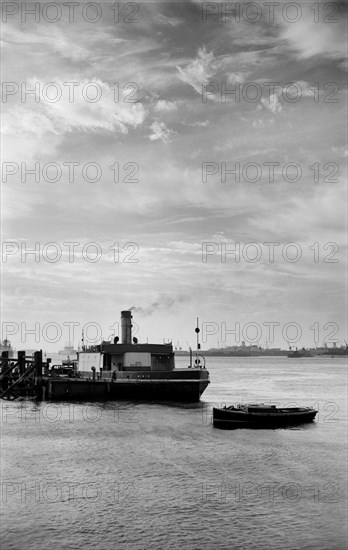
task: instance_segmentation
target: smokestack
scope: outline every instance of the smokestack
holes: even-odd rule
[[[122,340],[122,344],[132,344],[132,316],[131,311],[125,310],[127,311],[121,311],[121,328]]]

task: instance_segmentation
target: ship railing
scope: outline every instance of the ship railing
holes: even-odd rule
[[[202,354],[196,353],[196,358],[194,362],[193,368],[198,368],[205,369],[206,367],[206,360],[204,356]],[[201,363],[201,358],[203,362],[203,366]]]

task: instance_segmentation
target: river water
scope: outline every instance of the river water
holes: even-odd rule
[[[1,402],[2,454],[2,550],[111,550],[216,549],[281,550],[342,550],[346,549],[347,429],[347,359],[327,358],[289,359],[282,357],[258,358],[211,358],[207,360],[212,382],[197,405],[113,402],[101,403],[65,403]],[[211,426],[212,405],[230,404],[235,402],[256,402],[313,405],[319,410],[315,423],[289,429],[265,430],[218,430]],[[187,357],[178,357],[176,366],[187,366]]]

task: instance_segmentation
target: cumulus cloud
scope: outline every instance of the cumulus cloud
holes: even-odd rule
[[[51,87],[45,87],[46,83],[35,77],[27,81],[27,88],[33,90],[36,86],[38,100],[42,111],[41,117],[48,119],[53,130],[64,132],[69,132],[75,129],[92,130],[102,129],[112,131],[117,131],[127,135],[129,126],[135,128],[143,123],[147,113],[141,102],[134,103],[129,101],[130,97],[129,90],[123,96],[120,91],[120,97],[115,96],[114,92],[109,85],[99,79],[89,81],[85,79],[67,84],[57,78],[52,80],[53,84]]]
[[[232,83],[232,84],[236,83],[240,83],[240,84],[244,83],[247,75],[240,72],[232,72],[228,74],[227,79],[228,83]]]
[[[270,95],[269,99],[265,98],[261,98],[261,102],[264,107],[271,112],[275,114],[276,113],[280,112],[282,109],[282,107],[278,94],[274,93],[275,94],[270,94]]]
[[[177,106],[176,102],[173,102],[165,100],[159,100],[156,105],[155,107],[155,111],[158,112],[172,112],[177,110]]]
[[[151,124],[150,129],[152,130],[152,134],[148,136],[151,141],[154,141],[161,140],[165,143],[169,143],[173,140],[171,139],[176,133],[176,132],[168,128],[165,123],[161,121],[156,120]]]
[[[303,80],[298,80],[300,81],[295,81],[287,86],[283,91],[284,96],[290,99],[300,98],[305,97],[314,97],[316,92],[314,88],[307,82]]]
[[[11,112],[7,112],[3,113],[2,124],[2,133],[9,136],[11,135],[34,134],[39,138],[49,132],[58,134],[51,120],[44,114],[36,111],[25,109],[23,107],[14,110]]]
[[[281,34],[281,38],[287,41],[291,49],[296,53],[299,58],[306,59],[316,56],[320,56],[329,59],[333,59],[341,62],[346,56],[346,18],[347,4],[340,2],[333,2],[329,5],[331,12],[329,13],[322,3],[317,3],[320,12],[316,15],[307,5],[302,5],[300,19],[294,23],[286,22],[283,17],[279,21],[282,27]],[[330,18],[332,21],[324,21],[325,18]],[[334,12],[331,7],[335,8]]]
[[[1,134],[3,135],[2,146],[2,157],[8,161],[13,162],[24,162],[41,156],[54,155],[57,148],[61,145],[62,137],[54,123],[44,114],[38,111],[26,109],[22,107],[18,107],[17,109],[13,109],[9,112],[4,112],[2,118],[2,123]]]
[[[204,83],[208,83],[215,73],[218,67],[218,63],[215,58],[213,52],[209,52],[204,48],[200,48],[198,51],[198,55],[196,59],[187,64],[184,68],[178,66],[177,69],[179,73],[179,78],[184,82],[192,86],[200,95],[202,92],[202,86]]]
[[[4,141],[3,154],[12,160],[19,158],[25,159],[54,154],[56,149],[62,144],[69,133],[77,131],[91,132],[104,131],[126,135],[130,128],[136,128],[140,126],[147,116],[147,111],[141,102],[126,103],[130,96],[129,89],[124,97],[120,91],[118,101],[115,101],[114,90],[110,89],[109,85],[99,79],[94,79],[93,86],[89,86],[90,82],[84,79],[76,80],[76,86],[69,87],[65,85],[63,80],[56,78],[52,79],[53,85],[48,87],[47,83],[38,78],[34,77],[23,83],[24,88],[31,91],[35,90],[36,94],[28,96],[25,103],[20,102],[21,94],[19,89],[18,94],[10,96],[8,103],[4,105],[2,125],[2,133],[8,137]],[[89,101],[97,96],[97,101]],[[71,84],[75,79],[71,79]]]

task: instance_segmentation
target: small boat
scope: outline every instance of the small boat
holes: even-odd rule
[[[317,413],[317,410],[307,407],[276,408],[276,405],[268,405],[262,403],[258,404],[239,404],[221,408],[213,408],[213,423],[214,427],[235,429],[236,428],[270,428],[291,425],[300,424],[313,421]]]

